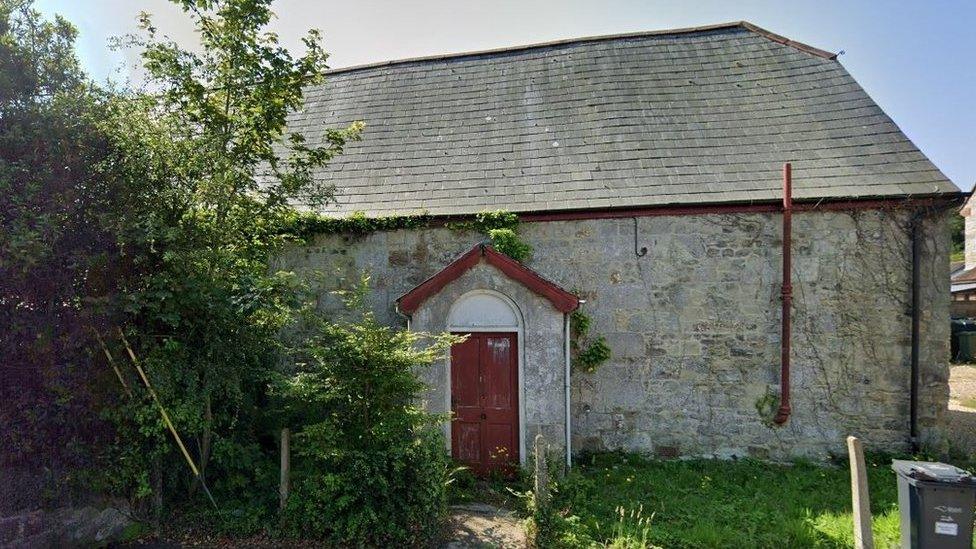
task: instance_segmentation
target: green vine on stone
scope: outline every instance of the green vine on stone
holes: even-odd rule
[[[517,215],[511,212],[500,211],[487,211],[476,214],[473,220],[447,224],[451,230],[471,230],[484,234],[489,238],[494,249],[520,262],[524,262],[530,257],[532,250],[530,245],[521,240],[519,233],[519,221]]]
[[[605,337],[601,335],[591,339],[588,335],[592,321],[588,315],[578,309],[571,314],[570,324],[571,336],[571,359],[574,370],[592,374],[604,363],[611,358],[611,350]]]
[[[754,405],[759,416],[763,424],[771,428],[777,426],[773,420],[780,398],[778,394],[773,392],[767,387],[766,392],[755,401]]]
[[[363,212],[355,212],[346,218],[336,218],[328,217],[315,213],[304,212],[292,216],[286,220],[281,229],[282,233],[290,235],[304,241],[317,234],[339,234],[364,235],[382,231],[425,228],[431,224],[432,216],[425,214],[406,216],[369,217]]]
[[[279,232],[305,242],[317,234],[335,234],[364,235],[376,232],[427,228],[433,223],[433,217],[428,214],[405,216],[367,217],[364,212],[355,212],[348,217],[340,218],[329,217],[311,212],[303,212],[288,217],[281,226]],[[530,257],[532,249],[530,245],[522,241],[518,233],[519,223],[516,213],[502,211],[490,211],[477,214],[470,220],[446,224],[451,230],[472,230],[486,235],[495,249],[522,263]]]

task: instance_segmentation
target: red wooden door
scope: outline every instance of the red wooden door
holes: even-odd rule
[[[517,376],[517,333],[470,333],[466,341],[452,346],[451,359],[452,456],[456,459],[470,466],[475,472],[484,473],[494,469],[505,470],[510,465],[519,463],[518,403]]]

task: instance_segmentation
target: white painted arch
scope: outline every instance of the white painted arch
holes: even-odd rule
[[[517,331],[523,324],[521,311],[515,303],[507,296],[497,291],[484,289],[476,289],[468,292],[459,297],[451,306],[448,316],[448,326],[451,331]]]
[[[512,299],[500,292],[488,289],[474,289],[458,297],[450,307],[447,321],[448,331],[455,333],[484,332],[513,332],[517,334],[518,356],[517,370],[519,453],[521,465],[526,465],[525,416],[525,401],[523,371],[525,360],[524,318],[520,309]],[[447,387],[445,409],[451,410],[451,367],[448,363],[445,382]],[[449,452],[451,444],[450,422],[446,427],[446,440]]]

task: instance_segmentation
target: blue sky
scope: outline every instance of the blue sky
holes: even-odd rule
[[[936,165],[963,190],[972,189],[976,175],[976,0],[891,0],[872,2],[865,0],[718,1],[606,0],[343,0],[278,0],[274,5],[279,18],[272,26],[287,46],[298,48],[299,38],[308,27],[323,30],[331,66],[338,67],[391,59],[489,48],[590,35],[693,26],[745,19],[769,30],[823,49],[846,52],[839,58],[852,75]],[[193,43],[193,34],[180,10],[162,0],[36,0],[36,7],[46,14],[61,13],[80,28],[79,53],[87,70],[98,79],[129,74],[127,55],[107,50],[107,38],[133,31],[139,11],[153,13],[158,27],[180,42]]]

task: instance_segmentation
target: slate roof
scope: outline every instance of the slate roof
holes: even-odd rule
[[[701,28],[589,38],[482,52],[383,63],[330,71],[324,85],[308,88],[305,107],[290,118],[290,130],[303,132],[313,144],[324,129],[363,120],[366,125],[363,142],[353,144],[316,177],[335,184],[337,202],[322,212],[333,216],[362,211],[370,215],[410,214],[457,215],[493,209],[534,212],[652,206],[780,201],[782,162],[793,162],[794,197],[799,200],[938,195],[960,192],[902,133],[830,53],[789,40],[744,22]]]

